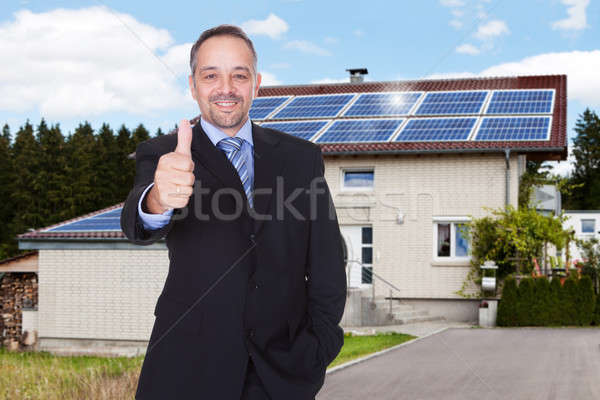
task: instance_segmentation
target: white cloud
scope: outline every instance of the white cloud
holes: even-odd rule
[[[460,54],[476,55],[480,53],[480,50],[475,46],[471,44],[466,43],[461,45],[456,48],[456,52]]]
[[[463,27],[463,23],[459,20],[455,19],[451,20],[450,19],[449,25],[454,28],[456,29],[460,29]]]
[[[324,49],[313,43],[308,41],[302,40],[295,40],[289,42],[285,44],[284,49],[292,49],[297,50],[304,53],[317,55],[322,56],[329,56],[332,54],[328,50]]]
[[[462,0],[440,0],[440,4],[445,7],[461,7],[465,5],[465,2]]]
[[[508,27],[504,21],[498,20],[492,20],[488,22],[479,26],[477,32],[475,33],[475,37],[481,40],[487,40],[501,35],[510,33]]]
[[[3,59],[12,61],[0,63],[0,109],[17,112],[25,112],[36,108],[46,118],[79,117],[86,118],[108,112],[127,112],[139,115],[147,115],[159,110],[189,107],[193,102],[188,93],[176,81],[186,68],[188,55],[184,56],[185,45],[173,46],[174,41],[169,32],[138,21],[128,14],[116,13],[103,6],[75,10],[61,9],[40,13],[24,10],[16,12],[13,20],[0,23],[0,46],[3,50]],[[163,53],[162,57],[151,54]]]
[[[281,81],[276,78],[274,74],[266,71],[261,71],[262,80],[261,81],[261,86],[272,86],[281,85],[282,83]]]
[[[289,30],[289,26],[286,21],[285,21],[271,12],[265,20],[249,20],[241,24],[242,29],[251,35],[264,35],[269,37],[272,39],[278,39]]]
[[[564,19],[557,21],[552,24],[552,28],[556,30],[565,30],[569,31],[574,30],[584,30],[587,26],[586,9],[590,2],[589,0],[563,0],[561,1],[567,8],[568,17]]]

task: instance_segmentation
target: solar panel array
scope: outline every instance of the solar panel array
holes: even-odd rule
[[[98,231],[121,231],[120,218],[122,208],[118,208],[99,214],[79,220],[60,225],[56,227],[45,230],[44,232],[75,232]]]
[[[251,118],[259,121],[262,126],[273,128],[318,143],[406,142],[461,141],[509,141],[550,140],[555,91],[551,89],[517,89],[513,90],[478,90],[435,92],[389,92],[265,97],[255,99],[250,114]]]
[[[251,119],[264,119],[270,115],[275,109],[283,104],[287,100],[292,96],[281,96],[279,97],[271,97],[257,98],[253,100],[252,106],[250,110],[249,115]]]

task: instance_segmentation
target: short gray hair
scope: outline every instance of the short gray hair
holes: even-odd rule
[[[198,50],[204,41],[212,37],[219,36],[230,36],[242,39],[250,49],[253,56],[253,61],[254,73],[257,74],[257,55],[252,42],[243,30],[237,26],[231,25],[223,24],[204,31],[199,37],[192,47],[190,53],[190,65],[192,76],[195,76],[196,64],[197,64],[196,55]]]

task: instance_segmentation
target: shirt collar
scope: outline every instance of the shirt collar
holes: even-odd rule
[[[225,133],[221,130],[201,117],[200,122],[202,128],[207,135],[211,142],[216,146],[219,141],[226,138],[231,137]],[[248,117],[247,120],[236,134],[235,136],[245,140],[251,145],[253,145],[251,123]]]

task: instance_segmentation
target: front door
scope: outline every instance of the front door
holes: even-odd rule
[[[373,253],[372,244],[372,228],[369,226],[345,226],[343,225],[339,227],[345,244],[347,256],[346,272],[349,278],[348,286],[357,288],[360,287],[370,287],[372,280],[372,257]]]

